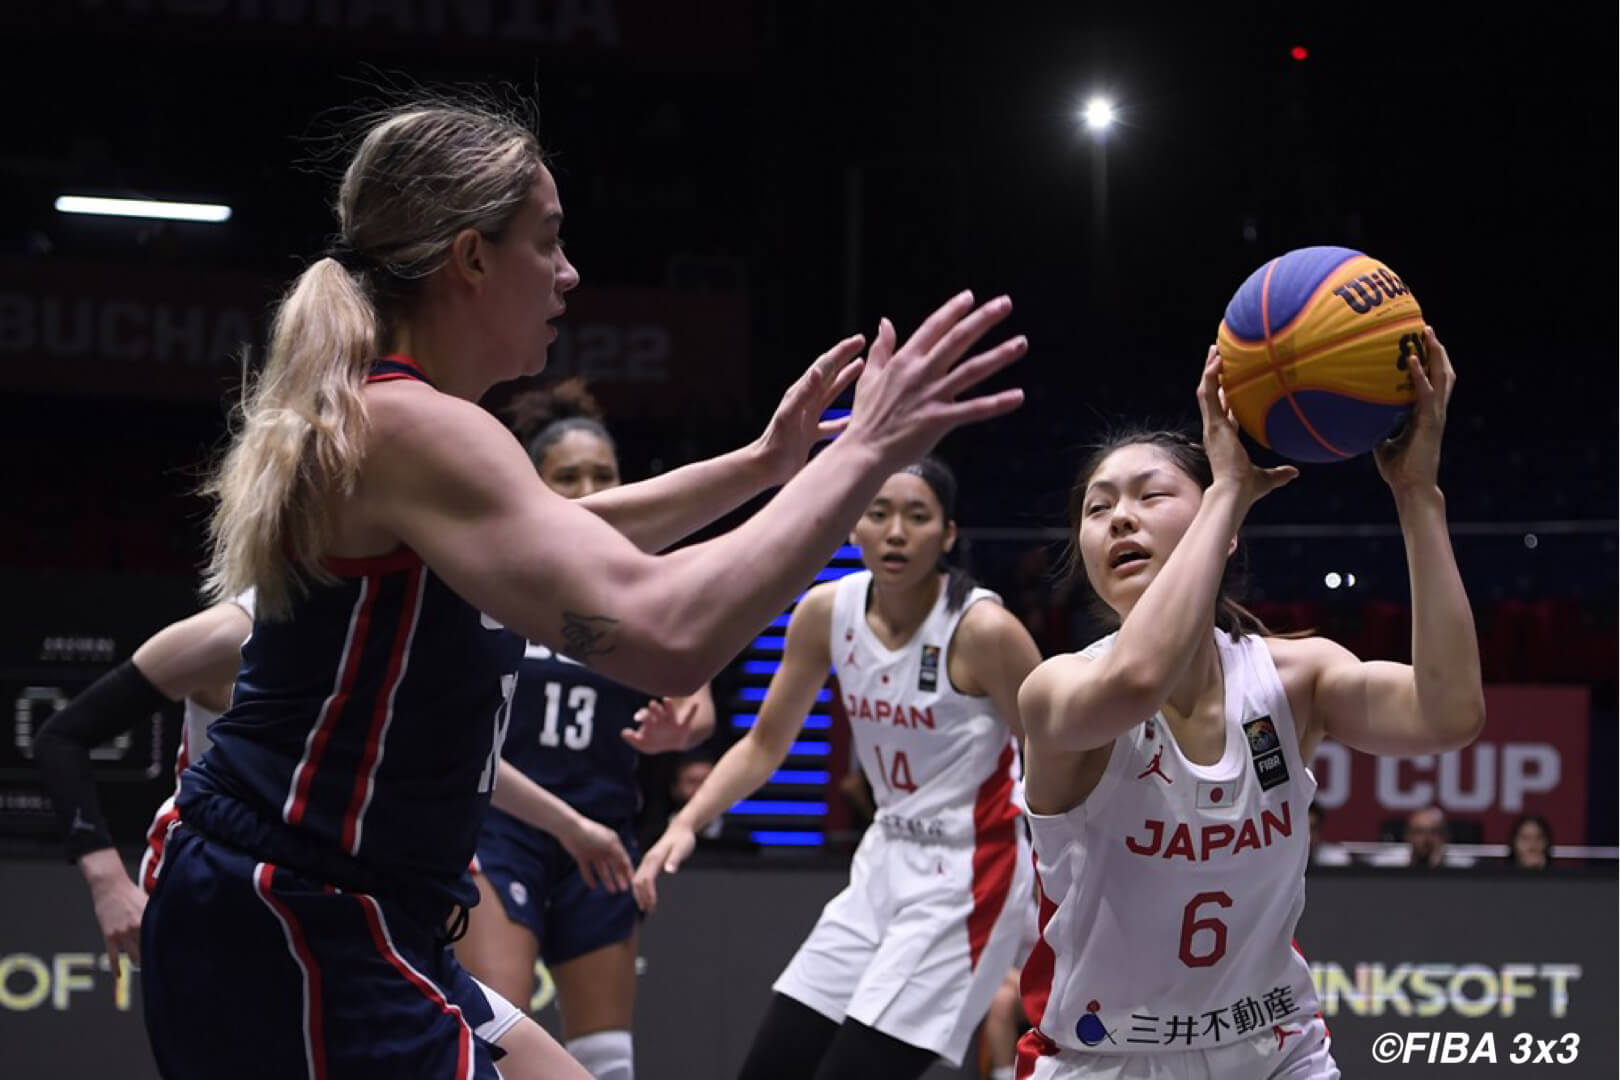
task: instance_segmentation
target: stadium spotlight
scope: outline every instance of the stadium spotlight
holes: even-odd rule
[[[213,223],[221,223],[230,219],[233,210],[226,205],[72,195],[62,195],[55,200],[55,208],[58,212],[97,215]]]

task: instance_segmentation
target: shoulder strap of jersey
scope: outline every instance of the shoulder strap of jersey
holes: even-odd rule
[[[836,582],[832,617],[829,622],[829,656],[838,657],[844,644],[844,632],[853,628],[864,611],[865,599],[871,578],[870,572],[862,570],[846,575]]]
[[[948,644],[953,641],[958,626],[969,610],[979,601],[989,601],[1001,604],[1003,599],[992,590],[981,587],[974,587],[965,598],[961,606],[953,611],[946,608],[946,589],[942,588],[939,600],[929,619],[935,625],[925,628],[931,631]]]
[[[1283,684],[1264,638],[1254,634],[1245,634],[1235,642],[1224,630],[1217,630],[1217,643],[1223,654],[1223,660],[1229,680],[1235,675],[1242,680],[1240,690],[1243,713],[1235,719],[1241,724],[1262,715],[1270,717],[1280,740],[1289,748],[1289,758],[1298,757],[1299,736]]]
[[[388,381],[405,380],[419,381],[430,387],[436,388],[433,382],[411,358],[403,354],[390,354],[374,361],[365,380],[368,384]]]

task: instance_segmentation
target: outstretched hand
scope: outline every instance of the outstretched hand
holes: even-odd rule
[[[1375,449],[1375,460],[1381,476],[1397,494],[1403,491],[1437,486],[1440,451],[1450,397],[1456,385],[1456,374],[1448,354],[1431,327],[1424,327],[1423,347],[1415,357],[1408,357],[1408,369],[1412,379],[1415,399],[1410,422],[1397,436]]]
[[[1202,420],[1203,440],[1214,482],[1226,481],[1235,485],[1249,505],[1298,477],[1298,469],[1291,465],[1264,468],[1254,465],[1242,442],[1238,424],[1228,406],[1221,383],[1223,363],[1217,347],[1212,345],[1208,351],[1197,392],[1197,399]]]
[[[1021,357],[1027,350],[1027,339],[1021,335],[962,360],[987,332],[1011,313],[1012,301],[1003,295],[975,308],[973,294],[964,291],[941,306],[898,348],[896,331],[889,319],[883,319],[855,386],[854,410],[849,425],[850,437],[867,441],[896,466],[922,458],[949,430],[1009,413],[1023,402],[1023,390],[1015,389],[959,400],[960,396]]]
[[[653,700],[634,714],[635,727],[622,729],[621,737],[642,754],[655,754],[687,749],[692,737],[693,724],[702,705],[696,697],[676,700],[661,698]]]
[[[814,444],[838,433],[847,425],[847,418],[834,421],[820,420],[827,408],[859,377],[865,363],[859,357],[865,345],[865,337],[857,334],[844,339],[822,354],[786,391],[766,428],[754,445],[772,485],[786,483],[805,463]]]

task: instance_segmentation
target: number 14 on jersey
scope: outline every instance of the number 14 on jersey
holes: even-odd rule
[[[893,750],[886,756],[881,746],[874,746],[873,750],[876,757],[879,777],[890,791],[910,793],[917,790],[917,786],[912,777],[909,763],[903,750]]]

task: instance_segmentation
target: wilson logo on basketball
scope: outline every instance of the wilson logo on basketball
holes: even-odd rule
[[[1382,304],[1386,298],[1392,300],[1398,297],[1409,295],[1410,291],[1398,277],[1386,268],[1381,267],[1369,273],[1361,275],[1333,291],[1357,314],[1363,314]]]

